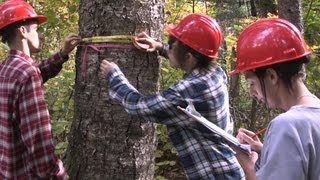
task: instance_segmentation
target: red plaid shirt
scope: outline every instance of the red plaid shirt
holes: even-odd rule
[[[68,58],[62,58],[59,52],[52,57],[43,61],[37,66],[31,58],[20,51],[11,50],[8,56],[0,66],[0,179],[34,179],[47,178],[62,179],[66,174],[62,162],[58,159],[54,153],[54,147],[51,129],[51,121],[44,97],[43,82],[57,75],[62,68],[62,65]]]

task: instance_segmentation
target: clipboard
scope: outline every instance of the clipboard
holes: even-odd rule
[[[251,154],[251,149],[250,145],[246,144],[241,144],[236,137],[235,137],[228,133],[224,130],[219,127],[202,116],[201,115],[200,113],[196,111],[193,105],[194,104],[189,103],[189,104],[186,109],[179,106],[177,108],[184,112],[185,114],[199,122],[208,128],[209,130],[223,138],[227,143],[232,145],[240,150],[245,153],[249,155]]]

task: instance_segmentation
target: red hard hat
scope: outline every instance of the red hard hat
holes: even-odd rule
[[[240,35],[237,42],[237,61],[236,68],[227,74],[233,74],[266,66],[270,65],[284,62],[297,59],[301,57],[309,55],[312,51],[308,47],[301,33],[294,25],[287,21],[282,19],[276,18],[265,18],[255,22],[247,27]]]
[[[173,27],[167,26],[166,30],[169,34],[173,36],[188,46],[200,53],[209,57],[214,58],[218,57],[218,50],[222,40],[222,35],[220,27],[216,21],[210,17],[206,15],[202,14],[196,14],[196,13],[187,16],[181,20],[179,24]]]
[[[1,30],[7,26],[16,22],[20,21],[24,21],[29,19],[33,19],[37,20],[39,24],[43,23],[47,20],[47,16],[37,15],[37,14],[30,4],[29,5],[26,1],[20,0],[9,0],[0,4],[0,30]]]

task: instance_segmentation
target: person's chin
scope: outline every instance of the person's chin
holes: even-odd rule
[[[266,102],[265,104],[267,108],[274,109],[278,108],[279,107],[275,104],[271,102]]]
[[[170,66],[174,68],[178,68],[179,67],[175,64],[171,62],[170,61]]]
[[[35,48],[31,50],[31,52],[32,54],[37,53],[38,53],[42,50],[39,48]]]
[[[258,102],[259,103],[265,104],[265,100],[262,98],[255,98]]]

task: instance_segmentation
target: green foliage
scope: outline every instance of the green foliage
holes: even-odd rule
[[[74,66],[74,62],[75,61],[71,60],[64,64],[64,68],[60,74],[60,75],[52,79],[47,82],[46,87],[46,99],[49,107],[49,111],[52,119],[52,124],[54,136],[57,142],[56,153],[60,155],[63,155],[67,147],[68,143],[67,136],[69,132],[74,113],[74,104],[73,97],[75,73]]]
[[[79,0],[75,1],[71,0],[56,0],[52,1],[42,0],[38,0],[35,7],[40,14],[45,14],[48,18],[47,22],[40,26],[40,30],[45,34],[46,40],[45,45],[41,53],[43,56],[54,53],[61,48],[65,37],[70,33],[78,33],[78,22],[79,16],[78,14]]]
[[[8,53],[9,48],[6,44],[0,43],[0,62],[2,62],[5,58],[7,55],[7,51]]]
[[[53,132],[56,144],[56,153],[61,156],[63,156],[68,144],[67,138],[70,130],[71,123],[74,118],[74,105],[73,96],[75,77],[75,67],[74,58],[75,49],[69,56],[69,61],[65,63],[62,71],[54,78],[49,80],[45,85],[45,94],[50,114],[51,115]],[[40,26],[40,31],[42,31],[45,36],[45,42],[42,51],[36,55],[35,59],[40,60],[44,57],[47,57],[55,53],[61,49],[63,45],[64,39],[69,33],[78,33],[78,14],[79,0],[75,1],[71,0],[56,0],[54,1],[38,0],[34,7],[39,14],[47,15],[48,19],[45,23]]]
[[[184,72],[179,69],[174,68],[170,66],[169,61],[165,60],[163,60],[161,66],[162,64],[161,71],[161,83],[160,81],[161,86],[161,90],[167,89],[168,88],[175,83],[180,79],[182,79]]]
[[[320,75],[320,24],[320,15],[319,17],[320,9],[320,1],[318,0],[309,0],[307,1],[303,1],[304,19],[304,35],[310,47],[313,51],[313,55],[311,57],[311,61],[307,67],[308,74],[307,79],[307,84],[311,91],[319,97],[320,95],[319,89],[320,87],[320,83],[319,79]]]
[[[310,45],[318,45],[317,49],[319,50],[320,36],[320,15],[319,17],[320,9],[320,1],[318,0],[309,0],[305,1],[302,1],[303,5],[304,19],[304,34],[306,39]]]
[[[167,129],[165,125],[160,125],[156,127],[158,128],[157,129],[158,147],[156,151],[156,165],[155,169],[156,173],[156,177],[155,179],[161,180],[166,178],[162,176],[158,175],[159,174],[163,174],[166,168],[167,170],[169,166],[171,170],[175,168],[177,169],[177,153],[175,149],[169,139]],[[161,76],[161,81],[160,79],[161,90],[164,90],[168,88],[182,78],[184,72],[180,70],[175,68],[171,67],[169,63],[166,59],[162,59]]]
[[[166,15],[166,23],[169,24],[175,24],[179,22],[185,15],[192,13],[201,13],[210,14],[212,15],[216,13],[215,4],[213,1],[197,0],[167,0],[169,1],[165,1]]]
[[[320,59],[319,55],[314,55],[313,57],[312,55],[311,61],[307,67],[307,84],[311,92],[312,92],[318,97],[320,97],[320,93],[319,91],[320,87],[320,83],[319,79],[320,75]]]

